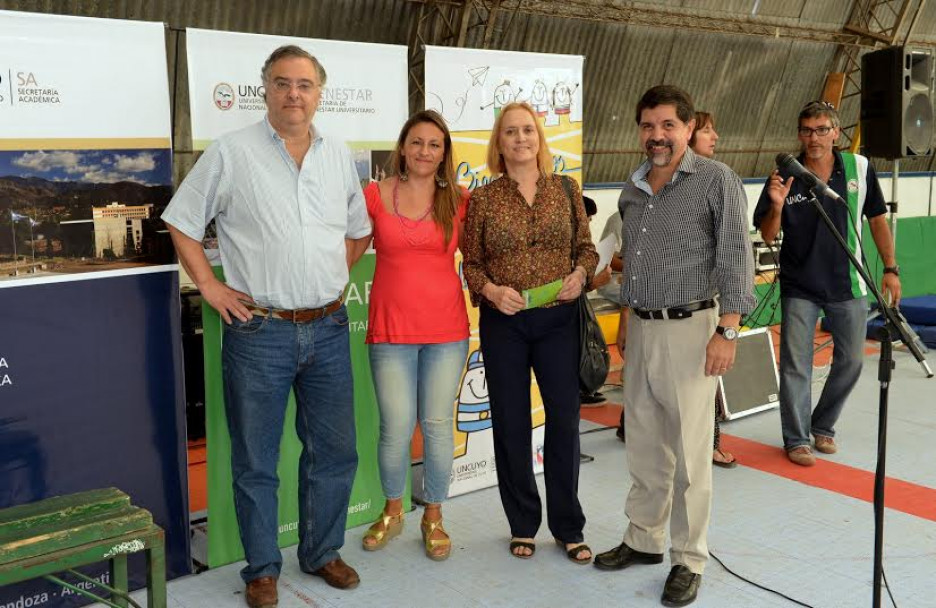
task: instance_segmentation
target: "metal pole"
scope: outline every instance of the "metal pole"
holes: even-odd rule
[[[893,164],[894,162],[892,177],[891,199],[889,224],[892,240],[896,251],[897,219],[898,183],[900,159],[894,159]]]
[[[14,272],[13,276],[18,276],[18,258],[16,248],[15,222],[13,209],[10,207],[11,231],[13,243],[14,263]]]
[[[33,221],[31,217],[26,219],[28,219],[30,227],[30,238],[32,254],[32,272],[34,273],[36,272],[35,251],[35,244],[33,228]]]

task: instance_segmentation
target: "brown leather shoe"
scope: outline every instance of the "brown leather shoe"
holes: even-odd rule
[[[277,581],[275,577],[268,576],[255,579],[247,583],[245,596],[247,604],[250,608],[274,608],[278,604]]]
[[[807,445],[802,445],[787,451],[787,456],[790,461],[801,466],[807,466],[807,467],[815,465],[816,460],[811,448]]]
[[[837,446],[833,437],[819,435],[815,435],[815,447],[816,451],[826,454],[835,454],[837,451]]]
[[[323,578],[326,583],[331,586],[340,589],[352,589],[358,586],[360,580],[359,576],[355,570],[344,562],[340,557],[326,564],[317,570],[309,574]]]

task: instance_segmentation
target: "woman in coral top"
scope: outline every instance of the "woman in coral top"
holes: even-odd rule
[[[376,267],[370,295],[367,340],[372,374],[381,418],[378,458],[385,504],[382,516],[364,533],[363,548],[372,551],[383,548],[403,527],[402,497],[410,461],[410,443],[418,413],[424,444],[424,494],[427,504],[420,524],[427,557],[439,561],[448,558],[452,543],[442,526],[441,503],[447,498],[453,458],[453,409],[460,377],[467,357],[469,326],[461,281],[454,263],[468,196],[456,185],[451,138],[442,116],[430,110],[414,114],[403,126],[391,162],[391,177],[369,185],[364,192],[373,227]]]

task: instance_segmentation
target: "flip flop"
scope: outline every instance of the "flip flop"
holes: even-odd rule
[[[731,460],[726,462],[718,461],[713,458],[713,465],[728,469],[735,468],[737,465],[737,460],[732,454]],[[721,455],[722,457],[727,459],[727,457],[723,451],[719,448],[713,451]]]
[[[535,542],[512,540],[509,545],[509,551],[512,556],[521,559],[531,559],[535,553],[536,547]],[[518,548],[525,548],[530,550],[530,555],[518,554],[513,551]]]

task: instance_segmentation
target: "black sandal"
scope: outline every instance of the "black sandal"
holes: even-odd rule
[[[555,539],[556,544],[565,551],[569,560],[579,565],[586,565],[592,562],[593,556],[592,551],[588,545],[584,543],[579,544],[569,549],[566,549],[566,543],[558,539]],[[586,558],[579,558],[578,555],[584,551],[587,551],[590,555]]]
[[[536,547],[535,542],[512,540],[509,545],[510,554],[514,557],[522,559],[531,559],[535,553]],[[519,548],[530,549],[530,554],[519,554],[514,551]]]

